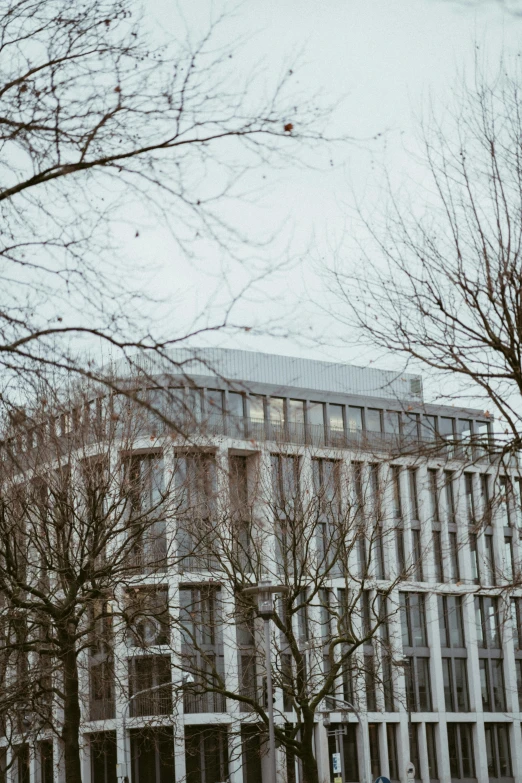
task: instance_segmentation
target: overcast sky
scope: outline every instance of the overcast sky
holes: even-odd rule
[[[313,268],[318,258],[332,253],[336,238],[343,232],[355,231],[354,199],[375,198],[384,165],[395,180],[407,182],[414,169],[406,150],[415,148],[415,116],[431,95],[439,112],[443,112],[459,72],[473,73],[474,57],[486,58],[491,70],[497,66],[501,55],[516,56],[521,41],[522,20],[506,14],[494,1],[468,5],[442,0],[246,0],[225,28],[231,46],[244,34],[251,36],[237,64],[245,69],[261,58],[269,78],[300,54],[299,85],[335,101],[345,97],[336,114],[332,133],[348,134],[359,140],[336,151],[331,161],[310,154],[309,160],[318,168],[281,172],[256,172],[267,187],[257,209],[230,207],[246,229],[270,233],[277,225],[284,225],[279,242],[274,246],[274,255],[284,260],[287,252],[302,260],[264,285],[263,294],[239,307],[237,318],[247,325],[278,318],[284,312],[292,312],[292,326],[298,335],[282,338],[244,334],[232,337],[216,336],[209,341],[225,346],[366,363],[370,357],[351,348],[316,346],[300,339],[314,324],[322,331],[329,326],[327,315],[315,315],[303,304],[294,309],[298,297],[312,293],[321,305],[324,300]],[[151,289],[166,299],[175,331],[202,307],[215,284],[221,259],[213,248],[203,248],[196,262],[184,259],[168,235],[151,222],[142,227],[139,240],[129,242],[128,253],[154,270],[150,275]],[[221,3],[208,0],[182,0],[179,5],[191,30],[202,30]],[[181,21],[172,0],[147,0],[146,9],[165,33],[177,34]]]

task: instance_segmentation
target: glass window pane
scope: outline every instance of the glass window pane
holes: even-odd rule
[[[305,405],[304,401],[298,400],[288,400],[288,412],[289,422],[293,424],[304,425],[304,413]]]
[[[455,422],[455,418],[444,417],[440,417],[439,422],[439,432],[441,437],[445,439],[452,439],[454,436]]]
[[[437,427],[437,418],[434,416],[426,415],[421,418],[422,439],[425,441],[433,441],[436,439]]]
[[[466,659],[459,658],[455,658],[454,662],[455,680],[455,687],[457,707],[457,711],[462,712],[467,712],[469,709],[469,702],[467,678],[467,670]]]
[[[485,725],[485,735],[488,770],[488,775],[490,778],[494,778],[498,777],[497,770],[497,764],[494,731],[494,727],[490,725]]]
[[[397,750],[397,725],[392,723],[387,723],[386,728],[388,748],[388,752],[389,772],[391,780],[398,780],[399,776]]]
[[[228,392],[228,406],[229,414],[239,418],[243,417],[243,404],[244,398],[243,394],[234,392]]]
[[[470,724],[459,724],[462,761],[462,776],[466,778],[475,777],[473,746],[472,735],[472,728]]]
[[[446,711],[451,712],[455,711],[453,696],[452,674],[451,669],[451,658],[442,658],[443,672],[443,680],[445,703]]]
[[[417,680],[419,699],[419,711],[431,711],[431,694],[430,683],[429,658],[417,658]]]
[[[400,413],[396,411],[385,411],[384,416],[384,429],[385,433],[392,434],[398,436],[400,431]]]
[[[339,405],[330,404],[328,409],[329,411],[329,425],[331,431],[343,433],[344,431],[343,408],[345,406]]]
[[[503,659],[493,659],[491,662],[492,685],[493,691],[493,707],[495,711],[505,711],[506,705],[503,671]]]
[[[219,390],[212,390],[208,389],[206,394],[207,408],[207,413],[212,415],[221,416],[223,413],[223,392]]]
[[[490,686],[489,679],[489,668],[487,659],[481,659],[479,662],[482,702],[483,710],[489,712],[491,711]]]
[[[363,427],[362,408],[357,407],[349,406],[347,410],[347,421],[348,431],[351,433],[355,433],[362,430]]]
[[[265,417],[264,408],[264,397],[256,395],[250,395],[249,399],[250,417],[253,421],[258,422],[264,422]]]
[[[366,427],[367,431],[374,432],[382,432],[382,421],[381,419],[382,411],[378,409],[366,409]]]
[[[427,646],[424,610],[424,595],[415,593],[411,593],[410,596],[411,618],[413,641],[413,646],[419,647],[423,647]]]
[[[308,422],[310,425],[324,427],[324,403],[318,402],[311,402],[308,408]]]
[[[284,410],[284,399],[272,397],[269,399],[270,421],[275,424],[284,424],[285,419]]]
[[[413,413],[405,413],[403,420],[403,434],[405,439],[410,440],[418,440],[419,436],[419,421],[420,419],[419,414]]]
[[[446,605],[447,609],[446,613],[448,624],[450,642],[450,646],[459,648],[464,647],[464,640],[462,620],[462,613],[461,600],[460,596],[450,596],[452,595],[446,597]]]
[[[435,729],[435,725],[431,723],[426,723],[426,740],[427,744],[428,766],[429,776],[430,780],[438,780],[438,769],[436,748]]]
[[[512,774],[510,753],[509,740],[509,728],[507,725],[501,724],[497,726],[498,751],[499,773],[500,777],[510,777]]]

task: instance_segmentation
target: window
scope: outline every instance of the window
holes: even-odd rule
[[[285,423],[285,399],[272,397],[269,400],[269,408],[270,422],[274,434],[278,434],[283,431]]]
[[[400,466],[394,465],[391,468],[392,485],[393,493],[393,508],[394,516],[397,520],[402,518],[402,501],[400,479]]]
[[[475,505],[473,484],[474,478],[473,473],[464,473],[465,484],[466,512],[468,524],[473,525],[476,521]]]
[[[463,628],[462,607],[462,599],[460,596],[448,595],[442,596],[438,595],[439,624],[442,647],[453,648],[465,648]]]
[[[250,395],[248,399],[249,399],[249,413],[252,424],[259,424],[264,425],[265,417],[265,411],[264,406],[265,402],[265,398],[261,396],[255,395]]]
[[[214,454],[198,452],[177,455],[175,465],[175,481],[179,515],[176,534],[178,558],[182,558],[180,565],[181,570],[205,570],[215,565],[212,548],[213,544],[212,527],[214,520],[216,493],[216,468]]]
[[[252,510],[249,495],[249,457],[237,455],[229,455],[229,473],[230,505],[232,528],[232,551],[236,561],[236,568],[244,572],[255,570],[255,554],[252,542]]]
[[[397,725],[392,723],[386,723],[386,730],[388,749],[388,759],[390,779],[395,781],[399,781],[398,753],[397,752]]]
[[[477,539],[477,535],[471,532],[469,536],[469,541],[471,564],[471,577],[474,584],[479,584],[479,563],[478,558]]]
[[[400,600],[401,622],[403,647],[427,647],[427,640],[425,616],[424,595],[422,594],[410,592],[400,592]]]
[[[161,517],[163,497],[163,460],[159,453],[132,454],[125,464],[130,520],[129,534],[132,538],[132,564],[140,570],[166,567],[166,532],[165,521]]]
[[[194,687],[186,690],[184,694],[184,709],[185,713],[223,712],[225,708],[225,699],[219,691],[224,672],[221,607],[219,589],[212,586],[181,587],[179,591],[181,638],[181,659],[183,669],[194,677]]]
[[[370,723],[368,726],[369,737],[370,755],[370,762],[372,779],[376,779],[381,773],[381,768],[379,744],[379,724],[374,724]]]
[[[429,480],[429,487],[431,511],[431,516],[434,521],[440,522],[440,517],[439,496],[437,476],[437,471],[430,468],[428,472]]]
[[[356,725],[349,723],[347,724],[332,724],[329,732],[328,743],[329,758],[331,759],[333,753],[341,751],[343,755],[345,779],[346,783],[354,783],[359,780]]]
[[[288,402],[288,417],[289,423],[293,425],[297,428],[300,427],[304,427],[305,419],[305,402],[301,400],[296,400],[290,399]]]
[[[363,409],[358,407],[349,406],[347,410],[347,420],[348,432],[351,434],[355,434],[362,431],[363,427]]]
[[[522,652],[522,598],[511,598],[511,624],[513,644],[516,652]]]
[[[491,524],[491,502],[489,484],[490,478],[488,474],[481,474],[480,477],[481,501],[482,522],[483,526],[487,526]]]
[[[490,441],[490,423],[483,421],[475,421],[475,428],[478,456],[486,455],[489,451]]]
[[[479,648],[488,649],[500,649],[500,630],[498,610],[498,598],[489,596],[475,596],[475,610],[477,629],[477,640]]]
[[[522,659],[518,658],[516,660],[515,658],[516,676],[517,687],[518,703],[518,708],[522,713]]]
[[[410,494],[410,512],[412,520],[418,521],[420,519],[419,512],[418,491],[417,484],[417,469],[409,469],[408,474],[409,474]]]
[[[447,562],[448,566],[447,581],[451,583],[456,583],[460,581],[460,575],[458,551],[457,533],[452,531],[448,532],[448,540],[449,548]]]
[[[129,631],[128,638],[130,645],[144,648],[159,645],[169,644],[169,627],[168,592],[166,588],[141,588],[129,590],[126,610],[127,620]]]
[[[228,416],[228,433],[233,437],[243,438],[247,433],[245,426],[244,416],[245,414],[245,396],[241,393],[233,392],[229,392],[227,401],[229,418]]]
[[[53,783],[54,776],[53,761],[53,743],[51,739],[39,742],[40,756],[41,783]],[[106,777],[102,780],[94,780],[93,783],[116,783],[115,767],[114,769],[113,778]],[[115,736],[112,734],[114,744],[113,746],[115,751]],[[92,734],[91,736],[91,753],[92,751]],[[2,773],[0,771],[0,778]]]
[[[384,411],[384,432],[389,435],[392,436],[392,440],[395,441],[399,438],[400,432],[400,426],[401,420],[400,413],[396,411]]]
[[[447,520],[449,524],[456,524],[456,510],[454,490],[454,477],[453,473],[449,471],[444,471],[445,486],[446,510]]]
[[[473,748],[472,725],[468,723],[448,723],[447,728],[450,771],[452,780],[459,780],[475,777],[474,752]]]
[[[245,398],[242,393],[232,392],[228,392],[228,409],[229,415],[238,419],[242,419],[244,415],[244,406]]]
[[[443,656],[442,659],[445,706],[447,712],[465,712],[469,711],[469,691],[468,686],[466,658]]]
[[[293,558],[297,555],[293,543],[295,541],[294,524],[299,505],[299,457],[274,454],[271,456],[272,470],[272,479],[274,495],[274,505],[273,509],[276,520],[276,560],[280,572],[286,568],[292,569]]]
[[[91,767],[91,779],[92,783],[117,783],[116,769],[117,755],[116,733],[112,731],[108,732],[98,732],[89,734],[90,763]],[[52,742],[41,743],[41,746],[48,745],[50,755],[44,758],[42,753],[42,776],[41,783],[53,783],[53,771]],[[44,770],[47,764],[50,770],[45,774]]]
[[[382,432],[382,410],[378,409],[372,409],[370,408],[366,410],[366,430],[369,432],[374,432],[378,433]]]
[[[432,537],[433,535],[434,572],[435,581],[439,583],[443,581],[444,575],[442,549],[441,530],[433,530]]]
[[[128,663],[129,669],[129,692],[131,697],[129,712],[131,717],[155,715],[169,715],[172,710],[171,663],[170,656],[155,656],[141,656],[129,659]],[[165,686],[152,691],[157,686]],[[148,691],[138,695],[142,691]]]
[[[185,733],[186,783],[215,783],[229,779],[228,740],[227,726],[203,725],[186,725]]]
[[[375,657],[372,650],[372,652],[365,652],[364,657],[364,675],[366,699],[366,707],[367,711],[373,712],[377,710],[376,695],[376,686],[377,682]]]
[[[380,485],[379,467],[376,463],[369,466],[370,474],[370,483],[372,499],[372,508],[374,524],[372,535],[372,557],[374,568],[374,574],[377,579],[385,579],[384,540],[384,534],[381,516],[381,508]]]
[[[438,780],[438,768],[436,746],[436,739],[435,735],[436,727],[433,723],[425,723],[426,733],[426,738],[429,776],[430,780]]]
[[[437,420],[436,416],[424,415],[422,418],[422,422],[421,426],[422,430],[422,439],[427,442],[431,442],[435,441],[437,434]]]
[[[324,412],[325,407],[324,403],[318,402],[311,402],[308,407],[308,423],[314,428],[324,428],[325,419]]]
[[[511,524],[510,501],[511,494],[510,490],[509,481],[507,477],[504,475],[499,477],[499,494],[497,503],[498,507],[499,522],[502,526],[509,527]]]
[[[427,644],[424,598],[423,594],[401,592],[399,595],[400,599],[400,607],[403,649],[406,663],[404,674],[406,679],[406,692],[409,711],[432,711],[429,663],[429,651]]]
[[[471,458],[472,456],[470,446],[472,439],[472,420],[462,419],[457,419],[457,432],[460,445],[460,451],[461,455],[467,458]]]
[[[174,743],[172,726],[163,728],[150,728],[130,729],[130,736],[132,780],[149,783],[170,783],[174,778]]]
[[[491,724],[485,723],[485,736],[489,779],[508,778],[512,776],[511,759],[509,740],[509,724]]]
[[[479,662],[482,702],[482,707],[485,712],[502,712],[506,710],[506,704],[503,671],[503,662],[501,658],[481,658]]]
[[[223,391],[208,389],[206,393],[207,415],[210,420],[222,421],[224,411],[223,396]]]
[[[486,585],[495,585],[496,581],[496,572],[494,550],[493,535],[489,533],[484,533],[482,541],[483,545],[483,555],[482,562],[483,566],[481,570],[482,574],[482,583]]]
[[[440,417],[439,422],[439,434],[441,438],[447,442],[446,450],[446,454],[451,458],[455,456],[455,419],[447,417]]]
[[[505,535],[504,540],[504,572],[503,576],[505,581],[512,582],[515,570],[514,565],[514,560],[512,536],[511,535]]]
[[[419,428],[420,416],[416,413],[405,413],[403,421],[403,436],[405,440],[410,442],[419,440]]]
[[[411,531],[412,541],[412,549],[414,572],[413,574],[416,581],[424,581],[423,570],[421,539],[421,533],[419,529],[414,529]]]
[[[328,409],[329,418],[330,440],[333,445],[344,445],[344,406],[341,405],[329,404]]]
[[[339,573],[338,550],[340,543],[338,539],[339,529],[337,522],[340,510],[339,461],[313,458],[312,463],[312,472],[315,500],[317,504],[317,555],[319,568],[331,567],[335,573]]]

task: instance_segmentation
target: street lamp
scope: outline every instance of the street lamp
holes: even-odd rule
[[[264,622],[265,651],[267,686],[267,692],[269,723],[269,741],[268,746],[269,768],[269,779],[272,783],[276,783],[277,777],[273,705],[273,694],[271,664],[270,633],[270,620],[274,613],[274,605],[273,594],[290,592],[288,586],[272,584],[269,577],[263,577],[256,586],[244,588],[242,592],[246,595],[258,595],[258,615],[263,618]]]
[[[128,783],[130,770],[126,726],[126,721],[128,712],[132,701],[143,694],[153,692],[168,687],[172,687],[176,685],[186,685],[194,682],[194,677],[189,673],[183,673],[179,680],[173,680],[168,683],[163,683],[138,691],[128,698],[122,713],[122,727],[123,737],[124,759],[123,770],[119,769],[117,776],[123,778],[126,783]]]
[[[350,702],[333,695],[329,695],[327,699],[342,705],[339,711],[343,712],[347,710],[353,711],[357,717],[362,732],[363,728],[361,715],[358,709]],[[363,782],[366,775],[366,761],[364,737],[361,735],[361,763],[363,772],[361,778]],[[323,723],[326,729],[327,729],[330,724],[328,716],[335,710],[323,708],[316,711],[323,715]],[[341,759],[341,775],[344,783],[345,783],[344,754],[343,749],[338,744],[336,734],[336,743]]]

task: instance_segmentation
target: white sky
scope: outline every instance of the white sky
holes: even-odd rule
[[[260,0],[246,0],[226,27],[231,45],[245,33],[252,37],[238,65],[263,59],[267,74],[275,74],[301,51],[300,84],[334,101],[347,96],[336,114],[336,125],[330,130],[365,140],[336,151],[332,164],[311,154],[310,159],[319,168],[281,172],[264,171],[266,189],[258,209],[230,207],[230,213],[246,230],[271,232],[284,221],[285,225],[273,257],[285,259],[288,245],[292,255],[302,257],[300,263],[264,284],[263,293],[239,308],[236,318],[249,325],[276,322],[281,315],[288,316],[293,333],[287,337],[256,336],[248,332],[235,337],[217,335],[205,341],[213,344],[319,358],[331,358],[365,364],[371,357],[341,346],[330,348],[303,340],[313,327],[324,333],[329,327],[329,317],[315,312],[300,300],[310,294],[321,304],[324,300],[314,269],[314,260],[332,252],[336,236],[356,230],[353,207],[355,198],[375,198],[384,164],[395,180],[406,180],[415,173],[405,148],[414,148],[415,117],[430,94],[441,111],[449,100],[451,87],[462,70],[472,74],[474,55],[485,56],[493,69],[502,55],[517,54],[522,33],[522,19],[505,14],[494,1],[465,6],[450,0]],[[215,286],[221,260],[213,248],[203,246],[197,264],[183,259],[169,235],[154,224],[143,225],[139,239],[128,243],[128,252],[135,260],[155,270],[148,275],[152,292],[164,297],[173,329],[177,333],[201,308]],[[179,5],[191,30],[201,30],[220,3],[209,0],[182,0]],[[179,18],[173,0],[148,0],[146,10],[166,32],[178,30]],[[379,358],[380,366],[395,366]],[[377,141],[369,140],[378,133],[384,134]]]

